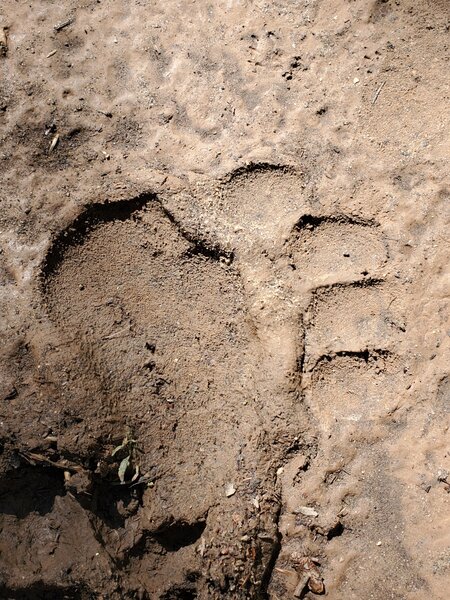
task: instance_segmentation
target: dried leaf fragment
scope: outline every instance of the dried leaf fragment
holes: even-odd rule
[[[130,456],[128,456],[122,460],[119,466],[118,470],[118,474],[120,482],[123,483],[125,482],[125,475],[128,467],[130,463]]]
[[[119,446],[115,447],[111,453],[111,456],[115,456],[116,453],[123,449],[127,447],[128,443],[128,439],[126,436]]]
[[[311,507],[305,506],[301,506],[294,512],[299,513],[305,516],[313,517],[317,517],[319,513],[313,508]]]
[[[49,148],[49,153],[53,151],[57,145],[59,141],[59,134],[56,134],[53,138]]]

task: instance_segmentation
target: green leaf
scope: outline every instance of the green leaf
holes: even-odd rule
[[[122,460],[119,466],[118,470],[118,474],[120,482],[123,483],[125,482],[125,475],[128,467],[130,463],[130,456],[128,455],[127,457]]]

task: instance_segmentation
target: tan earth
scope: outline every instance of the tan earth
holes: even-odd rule
[[[449,451],[450,142],[449,93],[450,3],[446,0],[140,0],[3,1],[0,5],[0,330],[0,598],[35,600],[310,599],[325,593],[330,600],[445,600],[450,586]]]

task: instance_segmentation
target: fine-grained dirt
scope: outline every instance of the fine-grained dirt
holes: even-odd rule
[[[7,0],[0,5],[0,335],[0,599],[46,599],[311,599],[323,594],[334,600],[445,600],[450,581],[448,436],[450,392],[449,361],[449,51],[450,7],[447,0],[231,0],[227,2],[111,0],[26,3]]]

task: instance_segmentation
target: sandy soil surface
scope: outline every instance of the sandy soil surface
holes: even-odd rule
[[[0,597],[7,599],[311,599],[325,593],[331,600],[445,600],[450,582],[449,473],[449,133],[449,54],[450,6],[447,0],[153,0],[72,0],[36,2],[5,0],[0,5],[0,353]]]

